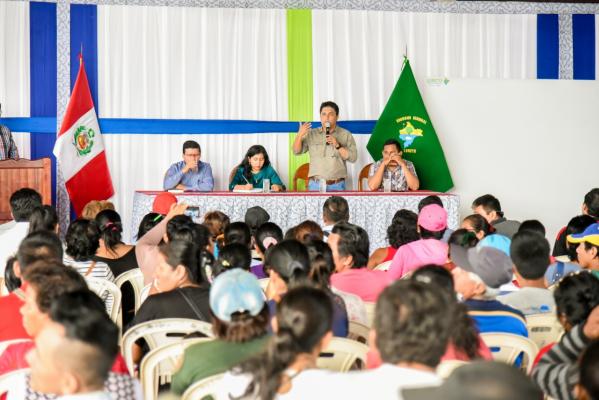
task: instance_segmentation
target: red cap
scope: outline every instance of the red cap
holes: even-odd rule
[[[156,196],[153,203],[152,210],[154,212],[162,215],[166,215],[170,210],[171,205],[177,203],[177,198],[172,193],[166,192],[162,192]]]

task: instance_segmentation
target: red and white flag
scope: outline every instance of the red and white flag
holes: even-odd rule
[[[106,159],[103,142],[82,58],[80,55],[80,65],[77,77],[53,152],[57,159],[60,169],[65,180],[70,199],[78,216],[86,204],[93,200],[105,200],[111,197],[114,193],[112,182]]]

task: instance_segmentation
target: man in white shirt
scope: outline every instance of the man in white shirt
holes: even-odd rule
[[[21,241],[27,235],[29,227],[29,218],[34,209],[42,206],[42,199],[39,193],[32,189],[28,188],[24,188],[18,190],[11,195],[10,200],[11,213],[14,220],[2,225],[3,228],[0,228],[0,276],[3,277],[7,259],[11,256],[15,254]]]

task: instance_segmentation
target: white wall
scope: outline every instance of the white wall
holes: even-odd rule
[[[584,195],[593,187],[599,187],[599,83],[594,81],[535,80],[451,80],[448,85],[438,86],[419,81],[419,85],[429,113],[443,146],[455,184],[454,192],[460,194],[462,216],[469,214],[471,202],[480,194],[491,193],[498,197],[508,219],[538,219],[546,225],[548,238],[552,244],[556,233],[573,216],[579,214]]]

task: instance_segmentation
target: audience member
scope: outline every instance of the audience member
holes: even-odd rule
[[[594,221],[591,223],[599,222],[599,188],[595,188],[586,193],[581,207],[582,215],[587,216]],[[567,227],[563,227],[557,234],[552,255],[556,257],[566,254],[568,254],[567,243],[566,239],[567,235],[572,234],[572,232],[567,232]]]
[[[244,245],[237,243],[233,243],[225,246],[220,250],[219,256],[214,265],[212,273],[214,278],[215,277],[226,271],[233,269],[241,269],[250,272],[251,257],[250,250]]]
[[[482,215],[494,228],[498,234],[504,235],[511,239],[514,234],[518,231],[520,224],[518,221],[512,220],[507,220],[504,216],[499,200],[490,194],[486,194],[475,199],[472,204],[472,209],[474,213]]]
[[[585,269],[589,269],[595,276],[599,278],[599,223],[595,223],[587,227],[583,233],[568,235],[567,239],[569,243],[579,244],[576,250],[577,252],[577,260],[581,267]]]
[[[268,222],[261,225],[255,233],[254,249],[262,262],[251,267],[251,272],[259,279],[267,278],[267,274],[264,270],[264,262],[266,251],[272,246],[277,244],[283,240],[283,234],[281,228],[273,222]]]
[[[382,290],[389,284],[391,279],[388,273],[384,271],[378,271],[366,269],[369,251],[369,240],[367,232],[362,227],[345,222],[338,222],[334,227],[329,237],[328,243],[331,249],[335,266],[335,272],[331,277],[331,285],[338,290],[356,295],[364,301],[375,302]]]
[[[464,228],[461,228],[454,231],[451,235],[448,241],[449,249],[451,255],[451,245],[456,245],[467,249],[475,247],[479,242],[479,240],[475,234],[475,233],[468,230]]]
[[[226,228],[230,222],[230,218],[224,213],[220,211],[210,211],[205,214],[203,219],[203,223],[209,230],[215,244],[214,258],[218,258],[218,250],[224,246],[224,232]]]
[[[421,200],[418,204],[418,214],[425,206],[433,204],[439,205],[441,207],[445,208],[442,199],[437,195],[428,195]],[[446,243],[447,243],[450,236],[453,230],[447,227],[441,240]]]
[[[143,236],[160,222],[164,216],[158,213],[154,212],[150,212],[143,217],[139,225],[137,234],[136,235],[136,240],[138,240],[143,237]]]
[[[212,191],[214,186],[212,171],[210,164],[200,160],[201,156],[201,149],[199,143],[189,140],[184,142],[182,149],[183,160],[171,165],[165,174],[163,184],[164,191],[175,189],[180,190],[203,191]]]
[[[16,261],[16,256],[12,256],[7,259],[4,276],[4,285],[9,293],[17,289],[21,286],[21,279],[15,273],[14,268],[14,264]]]
[[[367,266],[370,270],[378,265],[383,263],[392,261],[399,247],[406,244],[416,241],[420,238],[417,229],[417,223],[418,215],[412,211],[405,209],[401,209],[395,213],[391,223],[387,229],[387,238],[389,246],[376,249],[369,258]]]
[[[270,184],[270,190],[277,192],[285,190],[285,186],[274,168],[271,164],[266,149],[260,145],[253,145],[248,150],[242,161],[238,166],[232,179],[229,185],[229,190],[251,190],[255,188],[263,189],[264,180],[269,180]]]
[[[310,269],[310,262],[308,252],[305,246],[296,240],[283,240],[283,241],[271,247],[266,253],[264,268],[269,277],[269,283],[266,289],[266,294],[271,312],[270,315],[274,315],[276,305],[290,288],[307,282]]]
[[[80,218],[91,220],[94,220],[97,214],[104,210],[115,210],[114,204],[112,202],[104,200],[93,200],[86,204],[81,213]]]
[[[95,221],[84,219],[77,219],[70,224],[65,237],[66,247],[63,259],[64,264],[75,268],[79,273],[85,277],[92,277],[104,279],[114,282],[115,277],[110,268],[105,262],[93,260],[100,244],[100,231]]]
[[[267,211],[263,208],[259,206],[254,206],[247,210],[244,216],[244,222],[248,227],[250,231],[251,237],[254,237],[257,230],[261,225],[265,223],[270,221],[270,216]]]
[[[495,233],[495,229],[482,215],[478,214],[473,214],[464,218],[460,227],[474,233],[478,240],[481,240],[485,237],[491,234]]]
[[[240,269],[235,269],[221,274],[214,281],[210,291],[210,309],[213,328],[216,339],[207,342],[195,344],[186,349],[181,367],[174,375],[170,389],[177,394],[182,394],[190,385],[204,378],[225,372],[247,359],[260,353],[265,347],[267,343],[268,308],[265,304],[263,292],[256,278],[251,274]]]
[[[583,400],[599,400],[599,340],[596,340],[587,347],[582,356],[580,362],[580,377],[578,387],[579,392],[578,399]]]
[[[415,168],[412,162],[402,158],[403,151],[400,142],[396,139],[389,139],[383,143],[382,159],[370,165],[368,176],[368,188],[373,191],[383,189],[384,180],[390,180],[390,190],[394,192],[413,190],[418,190],[419,186],[419,182]]]
[[[538,233],[545,238],[546,232],[545,226],[538,220],[534,219],[532,220],[526,220],[522,222],[518,230],[518,232],[525,231],[532,231]]]
[[[513,236],[510,248],[511,259],[514,265],[513,271],[520,289],[505,295],[497,297],[499,301],[523,312],[524,315],[551,312],[555,312],[555,304],[552,292],[546,288],[544,276],[549,264],[550,247],[545,237],[534,231],[522,230]]]
[[[44,230],[51,231],[58,234],[59,229],[58,220],[58,216],[54,207],[47,205],[43,205],[43,206],[35,208],[32,212],[29,218],[29,228],[28,233],[37,232],[35,231]]]
[[[311,241],[316,240],[324,240],[324,233],[321,227],[315,222],[311,220],[306,220],[294,227],[294,239],[295,239],[306,245]]]
[[[418,231],[421,239],[399,247],[394,257],[388,272],[392,279],[398,279],[420,267],[427,264],[432,264],[443,265],[447,262],[448,250],[448,245],[441,240],[447,227],[447,214],[444,208],[434,204],[423,207],[418,216]]]
[[[243,245],[249,248],[250,250],[251,246],[252,238],[251,231],[248,225],[244,222],[233,222],[228,225],[225,229],[224,234],[224,244],[226,245],[234,243],[238,243]]]
[[[334,225],[339,222],[348,222],[350,217],[348,202],[343,196],[330,196],[323,205],[323,215],[322,213],[323,225],[322,229],[325,243],[328,239],[328,237],[332,230]]]
[[[152,212],[165,216],[170,212],[174,204],[178,203],[177,197],[173,194],[168,192],[162,192],[155,196],[152,206]]]
[[[8,258],[16,253],[20,243],[28,233],[29,227],[29,219],[33,211],[37,208],[42,206],[42,200],[40,194],[32,189],[24,188],[16,191],[11,195],[9,200],[11,212],[13,220],[2,225],[0,232],[0,276],[4,276],[4,269]]]

